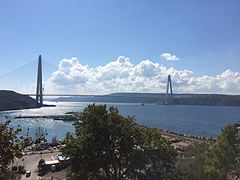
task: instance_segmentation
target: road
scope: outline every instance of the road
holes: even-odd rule
[[[38,177],[38,163],[40,159],[44,159],[45,161],[52,160],[56,160],[58,155],[62,154],[60,153],[62,152],[56,151],[55,152],[43,154],[25,155],[20,159],[15,162],[14,164],[17,165],[21,165],[25,166],[25,169],[31,171],[31,176],[27,178],[25,174],[21,176],[21,179],[24,180],[36,180],[41,179],[39,175]]]

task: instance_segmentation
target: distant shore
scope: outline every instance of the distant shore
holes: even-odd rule
[[[61,97],[53,99],[52,98],[53,101],[62,102],[88,102],[121,103],[128,103],[151,104],[166,105],[166,94],[162,93],[116,93],[112,94],[105,95],[83,96],[79,96]],[[173,97],[168,99],[168,105],[183,105],[216,106],[235,106],[240,107],[240,95],[234,95],[214,94],[173,94]]]

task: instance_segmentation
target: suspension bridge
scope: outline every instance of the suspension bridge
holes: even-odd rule
[[[40,54],[38,58],[37,75],[37,80],[36,89],[36,93],[25,93],[25,95],[28,95],[34,97],[35,95],[36,100],[40,105],[41,107],[43,104],[43,96],[54,97],[66,97],[70,96],[74,97],[79,96],[96,96],[94,95],[88,94],[90,95],[84,94],[77,94],[65,93],[61,94],[55,93],[44,93],[43,90],[44,90],[43,83],[43,72],[42,61],[42,57]],[[166,105],[171,104],[173,104],[173,93],[171,77],[172,76],[168,75],[167,82],[167,86],[165,103]],[[30,63],[27,64],[22,66],[1,76],[0,75],[0,79],[5,77],[26,66],[30,64]],[[70,76],[71,76],[69,73],[65,72],[62,69],[62,72]],[[52,64],[48,62],[48,63],[52,65]]]

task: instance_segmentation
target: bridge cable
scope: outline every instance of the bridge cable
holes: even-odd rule
[[[5,77],[23,68],[31,64],[37,60],[34,60],[30,62],[15,69],[1,76],[0,75],[0,79]]]

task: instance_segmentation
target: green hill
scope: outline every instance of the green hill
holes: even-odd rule
[[[32,98],[26,95],[24,95],[17,93],[13,91],[4,90],[0,90],[0,111],[13,110],[27,109],[32,108],[36,108],[41,106]]]

